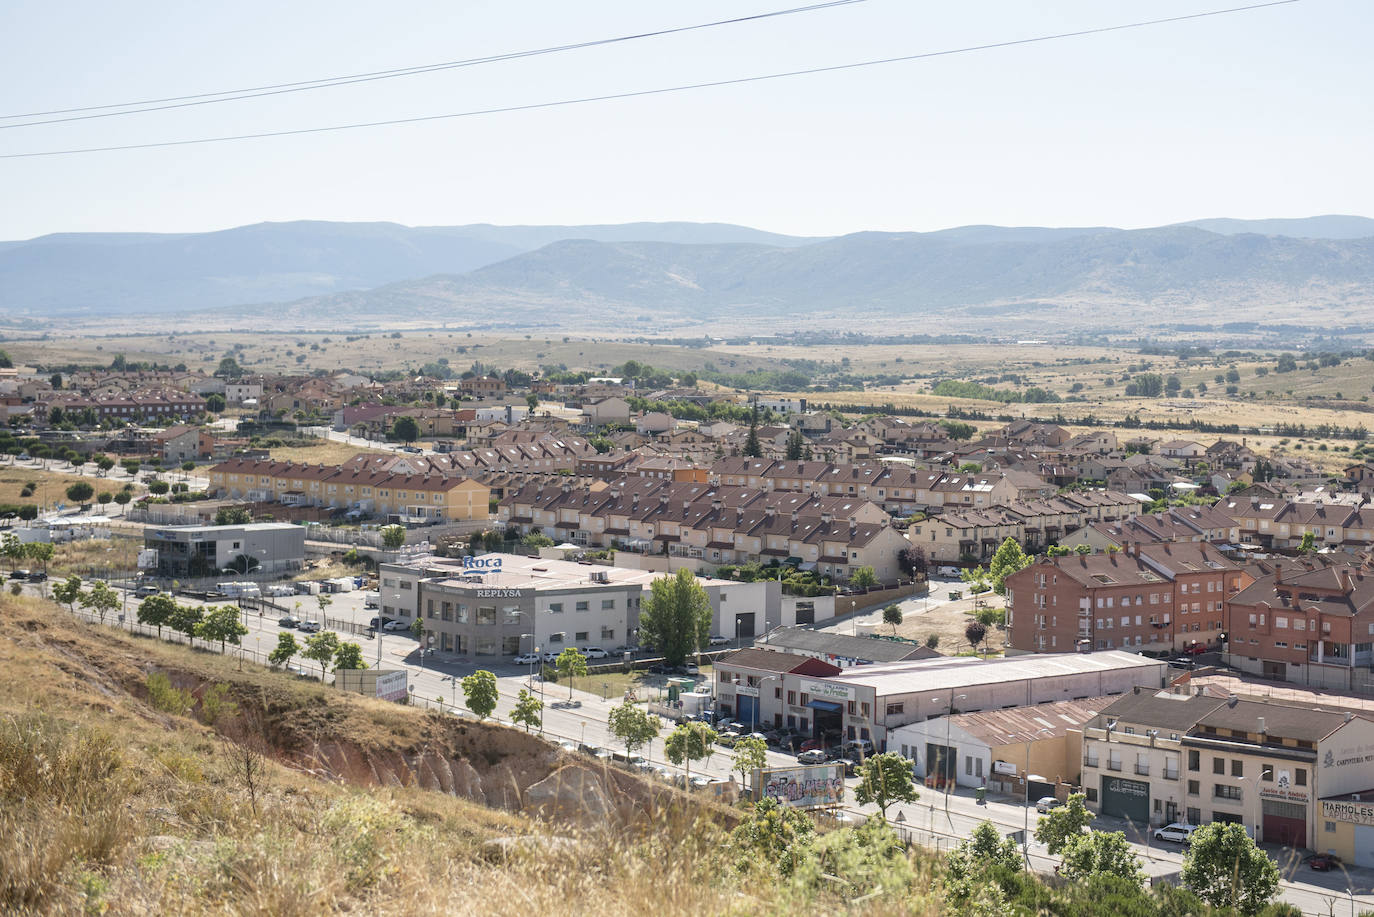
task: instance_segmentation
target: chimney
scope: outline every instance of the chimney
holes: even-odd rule
[[[1267,735],[1267,730],[1264,716],[1261,716],[1256,719],[1258,719],[1258,730],[1260,735]]]
[[[1282,578],[1283,570],[1282,565],[1278,563],[1275,563],[1274,568],[1275,585],[1280,585],[1284,582]]]
[[[1338,575],[1342,591],[1348,595],[1353,591],[1353,584],[1349,567],[1339,570]]]

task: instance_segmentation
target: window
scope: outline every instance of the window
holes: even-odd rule
[[[495,606],[478,606],[476,610],[476,625],[494,625],[496,622],[496,610]]]
[[[1335,833],[1337,829],[1336,828],[1336,823],[1333,821],[1324,821],[1324,831],[1327,833]]]
[[[888,703],[886,706],[886,713],[888,716],[901,715],[904,711],[904,703]]]
[[[581,632],[575,632],[575,642],[582,643],[588,642],[588,632],[585,631]]]
[[[588,611],[588,601],[577,601],[575,604],[575,612],[584,612]]]
[[[1191,796],[1198,796],[1200,793],[1200,782],[1197,780],[1189,780],[1187,783],[1187,793]]]
[[[1201,812],[1199,808],[1189,807],[1187,810],[1187,820],[1189,824],[1197,825],[1201,824]]]
[[[1261,767],[1261,780],[1264,782],[1273,782],[1274,778],[1274,770],[1272,765],[1264,764]]]
[[[1122,768],[1120,753],[1115,750],[1109,750],[1107,769],[1113,771],[1120,771]]]
[[[1231,762],[1231,776],[1239,778],[1244,776],[1244,762],[1240,759],[1233,759]]]
[[[1307,772],[1305,768],[1296,768],[1294,774],[1295,786],[1307,786]]]
[[[857,709],[857,702],[852,700],[847,702],[847,711],[848,715],[852,716],[856,715]]]
[[[787,703],[790,705],[796,705],[796,691],[787,691]]]
[[[614,610],[615,606],[615,599],[604,599],[601,603],[601,610]]]
[[[403,580],[399,582],[400,589],[405,590],[412,590],[413,584],[411,581]]]
[[[1213,759],[1213,775],[1225,775],[1225,763],[1224,759],[1218,757]]]
[[[559,602],[557,603],[550,603],[548,607],[548,612],[557,614],[563,612],[563,604]]]
[[[614,639],[615,635],[614,629],[609,627],[603,626],[600,635],[602,640],[609,640]]]
[[[1241,801],[1242,797],[1242,791],[1240,787],[1219,784],[1214,786],[1214,799],[1233,801]]]

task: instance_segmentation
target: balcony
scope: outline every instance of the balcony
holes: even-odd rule
[[[1180,771],[1177,769],[1170,769],[1166,768],[1163,774],[1164,779],[1169,780],[1178,780],[1180,776]]]
[[[1086,767],[1097,768],[1099,765],[1099,758],[1096,756],[1087,756],[1085,755],[1083,759],[1083,766]]]
[[[1141,764],[1137,763],[1134,768],[1134,773],[1139,776],[1149,776],[1150,772],[1150,766],[1147,764]]]
[[[1116,772],[1120,772],[1122,769],[1122,763],[1118,760],[1113,760],[1109,759],[1107,763],[1107,770]]]

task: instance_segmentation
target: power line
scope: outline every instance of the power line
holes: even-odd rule
[[[800,76],[835,72],[1067,39],[1225,15],[1296,3],[1300,0],[1271,0],[1262,3],[1170,17],[958,48],[827,66],[658,88],[442,114],[327,126],[214,137],[101,147],[0,154],[0,159],[13,159],[123,151],[205,144],[352,130],[546,109],[598,102],[642,97],[761,82]]]
[[[860,3],[868,0],[828,0],[805,6],[711,22],[523,51],[511,52],[482,57],[351,75],[157,99],[10,115],[0,115],[0,120],[66,115],[45,120],[0,125],[0,130],[71,122],[215,104],[430,73],[626,42],[762,20]],[[77,114],[83,112],[98,112],[93,114]],[[128,109],[115,112],[108,109]]]

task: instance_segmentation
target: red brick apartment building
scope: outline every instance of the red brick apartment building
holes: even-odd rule
[[[1366,690],[1374,679],[1374,571],[1358,562],[1313,556],[1256,564],[1254,581],[1228,602],[1227,623],[1229,662],[1240,670],[1265,677],[1333,689]]]
[[[1173,653],[1196,645],[1209,646],[1221,640],[1225,600],[1251,582],[1241,568],[1207,543],[1165,543],[1161,544],[1128,544],[1123,551],[1100,554],[1045,557],[1007,578],[1007,653],[1055,653],[1117,649]]]

